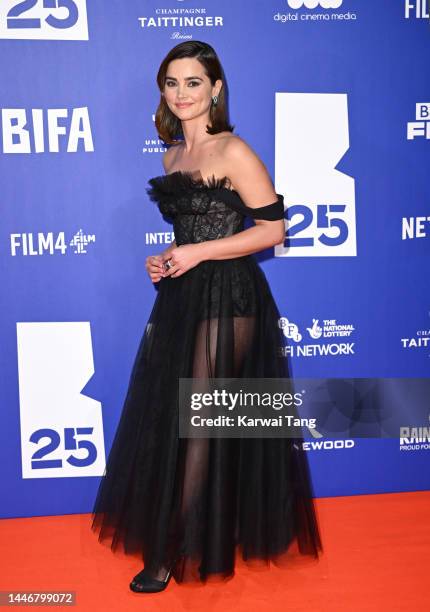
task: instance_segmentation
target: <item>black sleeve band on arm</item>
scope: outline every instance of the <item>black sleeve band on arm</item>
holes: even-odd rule
[[[261,219],[273,221],[275,220],[284,219],[284,199],[282,195],[278,194],[277,193],[278,199],[277,201],[267,205],[255,208],[246,206],[247,212],[248,210],[248,215],[255,219]]]
[[[277,220],[284,219],[284,198],[282,194],[276,194],[278,198],[276,201],[270,204],[257,207],[251,207],[246,205],[236,191],[226,188],[212,190],[218,193],[223,201],[228,204],[231,208],[244,215],[257,219],[261,219],[273,221]]]

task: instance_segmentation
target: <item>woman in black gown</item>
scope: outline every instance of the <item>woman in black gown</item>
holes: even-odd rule
[[[149,179],[148,195],[164,216],[173,220],[175,240],[162,254],[147,258],[147,272],[159,289],[136,356],[122,413],[93,509],[92,529],[99,532],[99,541],[110,539],[112,551],[121,545],[125,553],[141,555],[145,568],[133,578],[129,588],[138,593],[164,590],[172,574],[177,583],[231,578],[234,574],[235,554],[239,550],[244,561],[269,563],[280,558],[296,540],[299,552],[317,558],[322,550],[307,459],[299,438],[180,438],[178,434],[178,379],[183,378],[211,379],[215,377],[288,378],[288,361],[277,352],[284,339],[278,324],[279,313],[264,274],[252,254],[282,242],[285,233],[283,197],[276,193],[264,164],[242,139],[234,135],[227,119],[224,72],[212,47],[196,40],[176,45],[161,63],[157,78],[162,98],[155,118],[159,136],[171,146],[162,159],[166,174]],[[254,226],[244,229],[244,217],[254,218]]]

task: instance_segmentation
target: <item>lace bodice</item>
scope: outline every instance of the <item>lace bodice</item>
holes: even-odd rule
[[[247,206],[236,191],[229,188],[230,180],[227,176],[220,178],[211,177],[206,183],[198,169],[196,178],[191,171],[177,171],[170,174],[158,176],[150,179],[147,192],[151,200],[157,203],[161,213],[172,220],[176,245],[201,242],[233,235],[243,230],[245,217],[273,220],[284,218],[283,195],[277,194],[278,200],[271,204],[254,208]]]

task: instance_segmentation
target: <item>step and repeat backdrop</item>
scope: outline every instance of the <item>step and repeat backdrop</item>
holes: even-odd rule
[[[428,174],[430,147],[430,78],[426,62],[430,51],[429,0],[259,0],[251,1],[111,0],[1,0],[0,9],[1,398],[0,459],[2,474],[1,517],[12,517],[90,512],[122,408],[134,358],[157,292],[144,269],[146,256],[161,252],[174,238],[171,227],[145,192],[149,178],[163,174],[162,155],[166,148],[155,130],[154,115],[160,98],[155,75],[166,53],[182,40],[202,40],[214,46],[224,67],[229,93],[230,122],[267,165],[277,192],[285,195],[287,235],[283,244],[255,256],[267,276],[279,309],[285,343],[278,351],[289,359],[294,377],[386,380],[370,401],[356,402],[349,416],[338,406],[329,408],[354,423],[376,420],[393,405],[404,411],[399,436],[354,436],[354,428],[342,422],[345,434],[305,440],[316,497],[429,489],[430,424],[425,395],[430,363],[430,216]],[[422,422],[409,427],[408,414],[419,403],[424,406]],[[170,347],[181,359],[181,347]]]

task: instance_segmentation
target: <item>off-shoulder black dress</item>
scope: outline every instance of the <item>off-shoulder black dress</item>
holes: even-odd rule
[[[236,552],[244,561],[269,563],[290,554],[294,541],[297,552],[317,558],[322,549],[307,458],[300,439],[282,438],[182,438],[178,436],[178,379],[216,377],[289,377],[289,367],[285,357],[280,357],[278,349],[284,340],[278,324],[279,313],[264,273],[252,254],[230,259],[204,261],[177,278],[165,277],[159,281],[157,295],[136,356],[124,405],[93,509],[92,529],[99,533],[99,540],[109,540],[113,551],[120,545],[124,553],[139,554],[148,570],[156,571],[174,562],[173,576],[176,582],[206,581],[209,575],[225,580],[234,574]],[[245,217],[275,220],[284,218],[283,196],[278,194],[277,202],[256,208],[246,206],[236,191],[229,189],[228,177],[204,180],[199,172],[178,171],[150,179],[147,193],[162,213],[172,220],[177,245],[213,240],[243,231]]]

